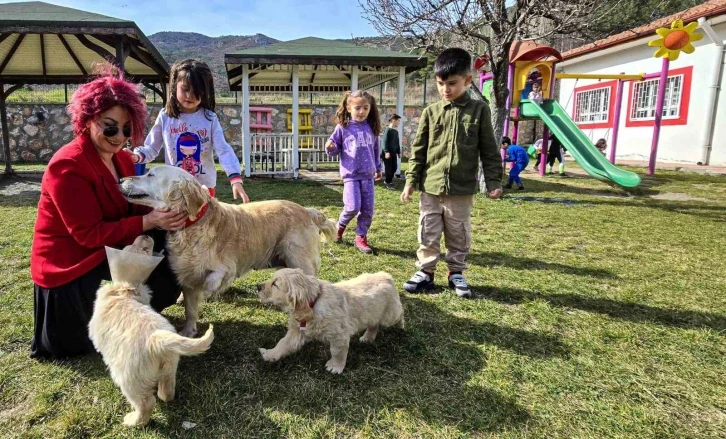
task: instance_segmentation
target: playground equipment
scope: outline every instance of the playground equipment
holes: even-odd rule
[[[675,20],[669,28],[661,28],[655,31],[660,38],[649,42],[649,46],[658,47],[655,57],[664,57],[661,72],[653,74],[597,74],[555,73],[555,63],[562,60],[560,53],[553,48],[530,41],[518,41],[512,45],[509,56],[508,87],[510,91],[507,103],[507,116],[503,132],[510,134],[509,123],[513,121],[512,140],[516,143],[518,135],[518,124],[520,120],[539,119],[544,122],[542,162],[540,168],[540,175],[544,175],[549,133],[550,129],[588,174],[600,180],[610,181],[625,187],[635,187],[641,182],[637,174],[614,167],[624,82],[655,78],[660,78],[656,104],[654,127],[648,171],[648,175],[654,174],[670,59],[677,59],[681,51],[688,54],[693,53],[696,48],[690,43],[702,39],[703,35],[694,33],[699,24],[694,22],[684,26],[682,20]],[[564,108],[551,97],[556,79],[614,79],[618,81],[616,95],[613,131],[609,160],[605,159],[592,142],[571,119]],[[488,99],[493,75],[483,70],[489,60],[484,54],[475,63],[475,68],[480,71],[480,88]],[[541,82],[541,91],[544,101],[541,105],[526,99],[533,81]],[[532,75],[532,71],[540,73],[536,79]]]
[[[312,137],[311,137],[313,128],[312,125],[312,109],[299,109],[298,111],[299,119],[298,132],[300,136],[305,136],[299,139],[299,147],[308,148],[312,148]],[[292,132],[292,109],[287,109],[287,128],[289,132]]]

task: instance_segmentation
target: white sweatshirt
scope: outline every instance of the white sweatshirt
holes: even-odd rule
[[[233,149],[227,142],[217,116],[214,112],[200,109],[194,113],[180,113],[179,118],[172,118],[162,109],[149,133],[146,138],[143,146],[135,148],[134,152],[141,155],[141,163],[147,163],[153,161],[164,146],[165,152],[165,164],[183,168],[196,177],[199,182],[209,188],[214,188],[216,184],[216,172],[212,150],[216,151],[220,163],[232,183],[242,181],[240,163]]]

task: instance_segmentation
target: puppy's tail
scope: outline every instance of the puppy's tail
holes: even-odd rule
[[[311,208],[307,208],[313,222],[318,228],[321,233],[326,240],[331,242],[335,240],[337,230],[337,226],[335,222],[329,219],[321,212],[315,209]]]
[[[210,325],[203,337],[199,338],[188,338],[167,330],[158,330],[153,332],[150,337],[149,342],[153,350],[160,352],[172,352],[181,355],[187,356],[200,354],[206,351],[210,346],[214,338],[213,329],[213,325]]]

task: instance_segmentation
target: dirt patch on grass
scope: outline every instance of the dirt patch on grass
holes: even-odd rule
[[[668,201],[696,201],[707,202],[711,200],[702,198],[694,197],[684,193],[676,193],[666,192],[654,195],[649,198]]]
[[[40,193],[41,184],[40,180],[28,179],[23,179],[21,180],[10,180],[1,184],[0,185],[0,195],[7,196],[12,196],[31,193]]]

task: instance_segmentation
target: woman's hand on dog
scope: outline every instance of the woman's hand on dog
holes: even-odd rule
[[[157,227],[169,231],[181,230],[184,226],[188,216],[185,213],[168,210],[165,211],[157,209],[143,216],[143,230],[146,231]]]

